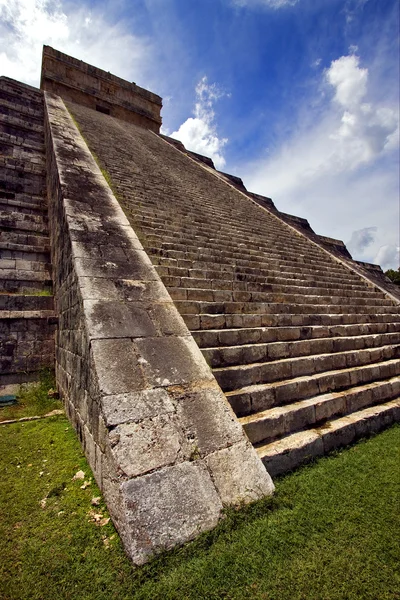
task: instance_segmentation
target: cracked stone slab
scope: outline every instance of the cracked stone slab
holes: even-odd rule
[[[224,505],[247,503],[257,500],[267,495],[271,495],[275,488],[271,478],[262,463],[254,460],[256,452],[250,443],[246,440],[227,448],[208,455],[205,459],[220,497]]]
[[[137,423],[122,424],[115,427],[110,434],[110,441],[114,458],[120,472],[126,477],[135,477],[174,463],[177,461],[181,446],[181,441],[176,422],[171,414],[164,414],[141,421]]]
[[[142,564],[155,552],[169,549],[177,544],[181,544],[196,537],[202,532],[212,529],[217,524],[223,507],[206,467],[201,461],[179,463],[178,464],[126,482],[122,484],[122,493],[125,509],[125,522],[121,526],[121,534],[125,541],[127,551],[136,564]]]
[[[159,415],[166,413],[174,412],[174,407],[166,390],[159,388],[155,388],[136,392],[128,392],[124,394],[105,396],[102,399],[102,408],[103,414],[106,420],[106,425],[109,427],[132,421],[136,421]]]

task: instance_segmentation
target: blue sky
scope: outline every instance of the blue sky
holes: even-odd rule
[[[164,100],[163,131],[182,140],[187,147],[211,156],[218,167],[242,177],[248,189],[272,197],[280,210],[308,218],[317,233],[343,239],[356,259],[379,263],[384,269],[398,267],[399,227],[399,7],[397,0],[129,0],[86,0],[76,3],[65,0],[0,0],[0,73],[38,86],[42,44],[47,43],[61,50],[137,83],[161,95]]]

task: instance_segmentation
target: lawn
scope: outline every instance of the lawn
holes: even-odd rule
[[[276,496],[236,512],[230,512],[217,529],[182,548],[161,556],[139,569],[132,568],[124,553],[71,427],[62,415],[41,420],[0,426],[1,481],[0,486],[0,599],[5,600],[25,600],[195,599],[326,600],[395,599],[400,597],[398,562],[400,555],[399,515],[400,495],[399,464],[400,427],[396,426],[370,439],[318,461],[276,481]]]
[[[38,416],[44,415],[54,410],[62,409],[62,405],[55,390],[56,386],[53,370],[45,369],[39,373],[39,381],[32,383],[24,384],[19,387],[19,391],[17,395],[17,403],[13,405],[0,407],[0,423],[7,420],[14,420],[27,417]]]

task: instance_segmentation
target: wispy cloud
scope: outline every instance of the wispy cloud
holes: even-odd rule
[[[264,6],[268,8],[277,9],[290,6],[293,6],[301,0],[231,0],[234,5],[242,7],[250,7],[248,8]]]
[[[392,249],[385,254],[385,260],[392,250],[398,246],[398,170],[395,158],[399,140],[399,117],[397,104],[374,102],[369,91],[369,71],[355,54],[350,54],[333,61],[323,74],[321,83],[327,102],[318,119],[305,127],[298,125],[295,133],[267,158],[247,165],[244,179],[249,188],[273,197],[279,207],[283,210],[307,217],[318,233],[355,241],[360,231],[369,231],[368,244],[353,243],[353,254],[355,258],[372,262],[381,260],[380,248],[385,244]]]
[[[91,9],[83,3],[76,4],[66,3],[56,0],[0,0],[0,75],[6,75],[33,85],[39,85],[42,45],[47,44],[71,55],[127,78],[141,79],[142,86],[146,70],[152,51],[149,41],[145,38],[133,35],[126,27],[124,23],[114,22],[110,13],[102,14],[98,8]]]
[[[360,230],[353,231],[352,235],[350,239],[346,244],[347,247],[351,254],[360,254],[373,243],[377,229],[377,227],[367,227]]]
[[[193,113],[195,117],[190,117],[180,126],[178,130],[170,134],[173,138],[179,139],[185,146],[189,150],[208,156],[212,158],[217,168],[221,169],[225,166],[225,161],[222,151],[228,140],[224,138],[219,137],[215,120],[214,104],[221,98],[227,95],[216,83],[209,84],[206,76],[204,76],[197,85],[195,90],[196,94],[196,100]]]

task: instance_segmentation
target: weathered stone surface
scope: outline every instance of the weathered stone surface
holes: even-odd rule
[[[141,420],[158,415],[174,412],[174,407],[166,390],[161,388],[155,388],[136,392],[129,392],[122,394],[103,396],[102,401],[102,407],[107,426],[110,427],[124,423]]]
[[[139,356],[139,360],[148,383],[152,386],[167,386],[181,384],[185,384],[195,381],[199,382],[203,380],[213,381],[213,376],[203,357],[190,336],[185,337],[172,337],[146,338],[134,341],[134,345]]]
[[[110,441],[115,460],[122,474],[128,477],[135,477],[177,462],[178,456],[181,449],[181,440],[177,422],[172,415],[168,413],[143,420],[138,423],[121,424],[115,427],[110,434]]]
[[[96,371],[100,393],[108,395],[143,390],[146,386],[142,366],[138,359],[133,342],[129,339],[123,338],[124,339],[98,340],[93,340],[91,344],[91,351]]]
[[[229,405],[225,402],[219,389],[215,387],[210,389],[205,389],[184,394],[174,398],[177,408],[177,413],[181,420],[183,429],[187,438],[192,444],[194,453],[204,456],[230,444],[243,440],[243,432],[241,427]],[[203,417],[207,413],[207,420]]]
[[[127,338],[148,337],[156,335],[157,331],[148,313],[143,306],[137,304],[124,302],[101,300],[89,300],[84,302],[84,309],[87,315],[87,325],[90,339],[115,338]]]
[[[121,528],[121,534],[125,542],[125,547],[135,564],[143,564],[155,552],[167,549],[194,538],[200,533],[215,527],[221,514],[222,505],[206,467],[201,461],[187,462],[163,469],[149,475],[128,481],[122,485],[122,491],[126,521]]]
[[[46,95],[48,116],[47,135],[51,139],[49,161],[49,187],[52,191],[51,213],[53,253],[55,258],[56,301],[60,316],[56,355],[58,386],[64,398],[68,414],[84,444],[87,457],[103,490],[113,519],[122,536],[127,551],[138,564],[144,561],[153,553],[191,539],[200,532],[214,526],[221,515],[222,502],[205,464],[198,458],[247,440],[205,361],[137,237],[127,225],[127,221],[60,99]],[[270,479],[254,452],[247,460],[249,464],[247,486],[251,490],[251,473],[258,498],[260,468],[266,482]],[[228,503],[235,504],[242,500],[242,490],[235,482]],[[229,483],[223,491],[227,498]]]
[[[126,81],[107,72],[64,54],[48,46],[43,46],[43,55],[41,85],[42,89],[52,92],[101,112],[158,132],[161,124],[160,110],[162,102],[160,97],[138,86],[134,83]]]
[[[207,456],[206,462],[221,499],[224,505],[247,503],[256,500],[273,493],[274,487],[272,480],[269,476],[265,478],[265,471],[262,465],[254,460],[255,450],[247,440],[233,445],[228,448],[221,450]]]

